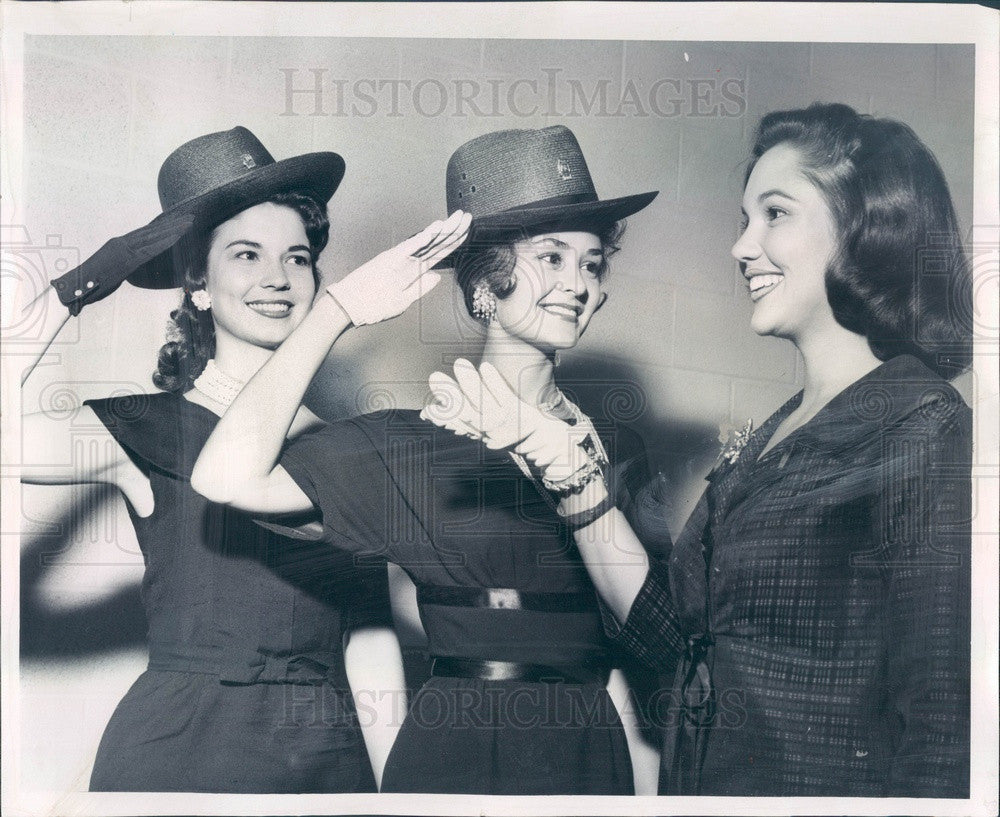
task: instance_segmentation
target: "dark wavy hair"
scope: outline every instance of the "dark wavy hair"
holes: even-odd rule
[[[619,250],[626,226],[625,220],[617,222],[560,224],[554,228],[538,229],[489,241],[470,240],[456,258],[455,267],[456,280],[462,293],[467,310],[471,316],[474,291],[481,282],[486,281],[494,295],[501,300],[511,295],[517,284],[513,275],[516,261],[515,243],[531,236],[549,232],[566,231],[579,231],[592,233],[597,236],[602,245],[603,257],[602,265],[598,273],[599,279],[603,281],[609,272],[609,258]]]
[[[874,354],[882,361],[903,353],[914,355],[941,375],[952,376],[970,365],[972,344],[972,287],[970,266],[962,247],[958,224],[948,186],[936,158],[907,125],[893,120],[859,114],[847,105],[816,103],[805,109],[773,112],[765,115],[758,126],[745,181],[762,155],[775,146],[788,143],[799,152],[805,176],[822,192],[836,222],[838,249],[826,272],[826,293],[836,319],[843,327],[865,336]]]
[[[204,288],[206,282],[207,260],[214,230],[223,223],[253,205],[244,205],[238,210],[224,214],[216,212],[197,221],[189,234],[175,247],[174,262],[183,273],[184,291],[180,306],[171,312],[166,342],[159,350],[156,370],[152,376],[153,384],[163,391],[181,393],[187,392],[215,353],[215,332],[211,310],[199,311],[191,300],[191,293]],[[292,208],[302,220],[310,247],[314,282],[318,289],[319,277],[316,260],[326,245],[329,237],[329,221],[324,207],[310,196],[296,192],[282,192],[257,203],[271,203]]]

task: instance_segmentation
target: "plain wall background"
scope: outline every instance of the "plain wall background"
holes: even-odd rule
[[[463,141],[495,129],[567,124],[581,143],[600,195],[604,198],[657,189],[660,197],[630,221],[622,251],[612,260],[609,301],[576,351],[564,355],[558,376],[592,402],[604,395],[639,428],[670,487],[675,531],[686,516],[717,453],[720,426],[764,419],[799,388],[799,362],[792,345],[750,332],[748,299],[728,249],[737,235],[743,163],[754,127],[763,112],[823,101],[846,102],[860,111],[905,120],[936,153],[949,180],[963,230],[971,227],[973,50],[971,46],[842,44],[180,37],[38,37],[26,40],[24,145],[26,257],[44,264],[50,276],[160,212],[154,180],[165,155],[189,138],[241,124],[250,128],[278,159],[315,150],[336,150],[347,159],[347,176],[329,208],[333,237],[319,264],[330,282],[444,214],[444,169],[449,156]],[[97,489],[25,487],[22,575],[23,787],[85,788],[98,739],[115,704],[144,666],[144,625],[137,599],[142,560],[121,500]],[[449,280],[392,323],[354,330],[341,340],[314,385],[311,401],[325,416],[345,416],[391,405],[419,406],[426,390],[426,374],[476,350],[478,333]],[[178,300],[177,291],[150,292],[127,287],[83,312],[24,390],[24,411],[65,406],[116,392],[153,391],[150,377],[168,313]],[[360,101],[351,88],[360,80],[410,80],[393,112],[388,88],[377,92],[374,115],[335,116],[337,80],[344,82],[344,108]],[[319,70],[326,89],[320,116],[311,97],[298,93],[287,116],[289,70],[296,88],[308,88]],[[456,80],[479,83],[479,116],[467,105],[456,115]],[[665,79],[675,115],[660,116],[648,105],[648,92]],[[573,81],[589,95],[605,84],[608,106],[572,104]],[[745,107],[719,95],[726,80],[741,82]],[[529,117],[510,113],[505,96],[516,86],[520,106],[540,108]],[[489,116],[491,81],[501,90],[500,116]],[[639,101],[612,115],[628,88],[636,89]],[[446,111],[433,114],[440,86],[449,91]],[[555,105],[549,103],[546,70],[555,73]],[[715,104],[736,115],[696,115]],[[414,106],[412,87],[426,80],[421,102]],[[695,86],[707,91],[704,104],[691,101]]]

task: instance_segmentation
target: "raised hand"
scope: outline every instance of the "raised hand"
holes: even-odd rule
[[[435,264],[449,255],[465,240],[472,220],[471,215],[459,210],[443,221],[436,221],[419,233],[377,256],[327,288],[327,292],[338,302],[355,326],[376,323],[400,315],[415,301],[430,291],[440,280],[440,275],[431,270]]]
[[[522,456],[542,474],[543,482],[554,490],[560,490],[575,476],[596,473],[603,464],[595,460],[593,446],[587,443],[594,431],[590,423],[571,425],[521,400],[492,365],[484,362],[478,371],[468,360],[460,359],[454,365],[454,379],[438,371],[431,375],[429,383],[433,399],[420,414],[422,418],[458,434],[481,440],[490,449],[505,449]]]
[[[194,214],[189,212],[167,212],[161,214],[146,226],[110,240],[79,266],[51,282],[61,301],[73,315],[78,315],[84,305],[100,300],[116,291],[123,282],[140,268],[177,243],[191,227],[194,221]]]

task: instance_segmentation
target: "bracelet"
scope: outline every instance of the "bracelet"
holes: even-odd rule
[[[583,465],[567,477],[560,480],[550,480],[543,475],[542,484],[548,490],[562,496],[578,493],[598,477],[604,478],[609,463],[598,448],[589,433],[577,446],[586,459]]]
[[[561,496],[566,496],[581,492],[585,487],[597,478],[603,476],[603,472],[599,463],[595,461],[589,461],[570,476],[560,480],[552,480],[542,476],[542,484],[548,490]]]
[[[575,532],[589,525],[616,507],[615,499],[609,494],[600,502],[591,508],[564,517],[563,524],[573,532]]]

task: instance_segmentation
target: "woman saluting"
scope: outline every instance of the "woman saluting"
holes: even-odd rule
[[[453,437],[409,411],[391,411],[334,424],[281,450],[287,424],[332,341],[354,317],[335,292],[301,326],[231,408],[204,449],[192,477],[196,488],[215,500],[258,511],[320,511],[331,545],[397,562],[412,577],[433,663],[432,676],[415,696],[386,766],[383,791],[513,794],[633,794],[633,772],[625,729],[607,686],[612,661],[593,587],[573,546],[570,527],[557,514],[549,489],[571,492],[580,487],[574,481],[547,487],[522,459],[487,450],[478,440]],[[568,129],[558,126],[537,130],[510,130],[483,135],[458,148],[448,164],[447,204],[472,214],[471,238],[453,260],[467,309],[485,326],[484,360],[492,360],[524,398],[554,417],[572,419],[583,415],[554,382],[555,353],[575,346],[603,301],[602,283],[620,232],[618,221],[648,206],[655,192],[599,200],[578,142]],[[628,490],[645,481],[645,460],[633,434],[609,421],[590,437],[595,457],[614,465],[621,504],[630,512],[640,505]],[[393,294],[371,291],[372,303]]]
[[[50,293],[76,315],[86,304],[112,294],[125,279],[141,287],[184,287],[183,301],[174,313],[153,379],[161,393],[88,401],[75,417],[60,419],[41,413],[24,417],[25,445],[31,447],[34,465],[23,470],[23,481],[48,484],[102,482],[116,486],[125,497],[145,562],[142,596],[148,621],[149,665],[119,704],[102,738],[91,780],[92,791],[309,792],[373,791],[395,734],[392,697],[385,697],[376,723],[361,730],[350,690],[403,689],[401,660],[387,611],[384,566],[361,570],[323,545],[279,536],[242,513],[208,502],[190,489],[189,476],[196,456],[218,419],[243,386],[309,313],[319,282],[316,260],[327,243],[329,228],[325,207],[344,174],[344,161],[335,153],[315,153],[276,162],[251,132],[239,127],[190,140],[167,157],[158,176],[163,213],[150,224],[109,242],[81,266],[55,281]],[[91,447],[92,456],[71,466],[75,426],[98,427],[104,444]],[[291,435],[320,422],[307,409],[297,412]]]

